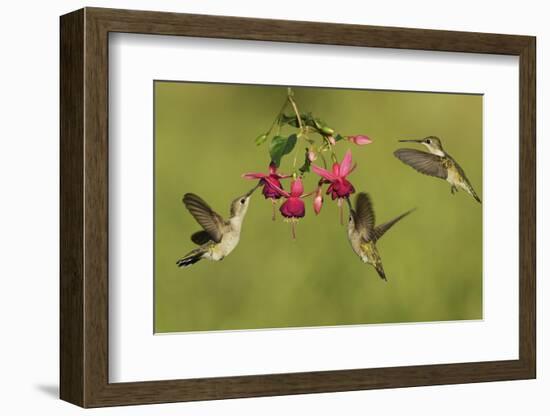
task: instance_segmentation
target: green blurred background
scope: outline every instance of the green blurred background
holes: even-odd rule
[[[371,193],[378,224],[414,207],[419,208],[389,231],[378,243],[388,281],[381,281],[372,267],[362,263],[347,242],[346,226],[339,225],[337,205],[327,196],[321,214],[315,217],[311,198],[306,199],[306,216],[297,224],[297,239],[292,241],[290,226],[279,217],[271,222],[271,205],[258,191],[253,195],[238,247],[221,262],[202,261],[189,268],[179,269],[174,262],[195,247],[188,237],[200,228],[180,201],[185,192],[197,193],[226,218],[230,201],[250,188],[255,183],[241,178],[243,172],[265,172],[269,163],[268,142],[257,148],[253,139],[268,129],[286,98],[287,87],[170,82],[156,81],[155,89],[155,332],[175,332],[219,330],[482,319],[482,207],[463,191],[453,196],[446,182],[417,173],[397,160],[391,153],[400,146],[398,139],[439,135],[446,149],[462,166],[482,200],[482,95],[473,95],[293,87],[294,95],[301,112],[311,112],[343,135],[366,134],[374,140],[373,144],[361,147],[342,141],[336,148],[339,160],[350,147],[358,167],[349,178],[357,190]],[[314,189],[317,179],[312,172],[305,177],[306,192]],[[288,156],[282,161],[281,172],[291,171],[293,158]],[[296,131],[287,126],[282,133]]]

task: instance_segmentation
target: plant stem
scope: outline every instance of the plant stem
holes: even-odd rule
[[[291,105],[296,115],[301,135],[304,131],[304,127],[295,101],[293,97],[293,93],[291,88],[289,87],[288,86],[287,95],[288,101]]]
[[[287,100],[291,105],[296,116],[300,132],[297,136],[299,138],[303,136],[307,138],[304,126],[296,103],[293,97],[293,93],[292,88],[288,87],[287,90]],[[293,167],[294,173],[296,170],[298,147],[296,146],[294,153]]]
[[[321,151],[320,150],[319,154],[321,158],[325,169],[329,168],[327,166],[327,162],[325,157]]]
[[[288,103],[288,99],[285,99],[284,103],[269,129],[266,133],[266,136],[269,136],[276,124],[280,129],[280,119]]]
[[[330,151],[331,152],[331,156],[333,163],[337,163],[337,158],[335,153],[333,149],[333,146],[329,139],[325,136],[323,136],[323,140],[324,140],[326,145]]]
[[[271,199],[272,203],[272,221],[275,221],[276,219],[276,203],[275,199]]]

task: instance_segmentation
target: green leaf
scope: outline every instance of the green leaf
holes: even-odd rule
[[[258,147],[259,146],[264,143],[267,139],[268,135],[264,133],[260,135],[255,138],[255,143]]]
[[[294,148],[298,139],[295,133],[287,137],[281,136],[277,136],[273,137],[269,147],[269,151],[272,162],[278,167],[280,163],[283,156],[290,153]]]
[[[299,126],[297,119],[297,118],[295,115],[291,116],[287,116],[286,114],[282,114],[279,120],[279,122],[281,125],[286,124],[290,125],[290,126],[298,128]]]
[[[304,124],[311,127],[315,127],[315,122],[313,117],[311,113],[306,113],[308,114],[301,114],[301,118]]]
[[[290,115],[282,114],[279,120],[280,124],[287,124],[298,129],[299,125],[296,115]],[[316,127],[314,119],[311,113],[305,113],[300,115],[303,125],[308,126],[315,128]]]

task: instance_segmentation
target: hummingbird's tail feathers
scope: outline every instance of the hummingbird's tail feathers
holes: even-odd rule
[[[406,212],[387,222],[377,226],[374,230],[374,241],[376,241],[380,239],[390,228],[402,219],[410,214],[416,210],[416,208],[414,208]]]
[[[453,162],[455,167],[458,171],[460,178],[458,183],[454,184],[455,192],[458,191],[457,186],[461,188],[471,195],[478,203],[481,203],[481,199],[478,196],[461,166],[453,159],[447,155],[448,158]]]
[[[382,263],[378,263],[374,265],[374,266],[378,274],[381,279],[387,282],[387,279],[383,268]]]
[[[196,263],[202,259],[205,252],[203,249],[199,248],[192,251],[184,257],[178,260],[176,263],[178,267],[186,267],[192,265]]]
[[[477,202],[481,204],[481,200],[476,193],[472,186],[468,184],[467,187],[467,191]]]
[[[211,236],[210,235],[207,231],[201,230],[202,231],[198,231],[191,235],[191,241],[198,245],[202,245],[207,243],[212,240]]]

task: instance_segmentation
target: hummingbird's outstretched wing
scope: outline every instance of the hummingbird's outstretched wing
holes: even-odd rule
[[[371,200],[368,194],[362,192],[357,195],[356,200],[355,217],[354,219],[356,231],[367,241],[372,238],[372,234],[374,230],[375,220],[375,216]]]
[[[191,239],[195,244],[200,245],[206,244],[207,242],[212,241],[212,237],[210,235],[207,231],[202,230],[196,232],[191,235]]]
[[[394,152],[395,156],[404,163],[410,166],[419,172],[431,176],[438,177],[443,179],[447,179],[447,171],[443,166],[441,157],[433,154],[413,149],[399,149]]]
[[[415,210],[416,209],[412,209],[408,211],[387,222],[377,226],[374,230],[373,235],[373,239],[376,241],[380,239],[392,226]]]
[[[186,193],[183,198],[183,203],[195,219],[204,229],[210,236],[211,240],[217,243],[221,241],[223,233],[224,221],[222,217],[211,209],[209,205],[197,195],[190,193]]]

